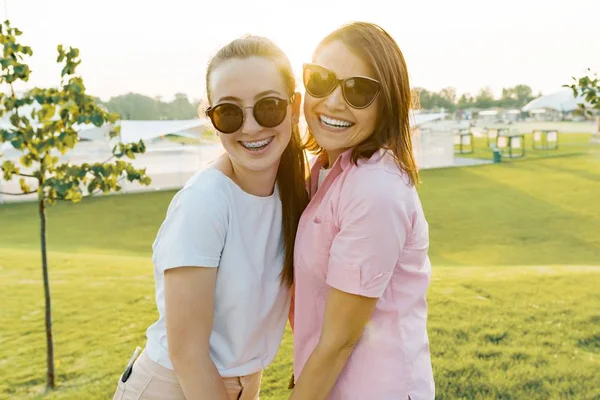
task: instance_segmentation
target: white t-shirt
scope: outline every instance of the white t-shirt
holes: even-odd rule
[[[332,169],[327,169],[321,168],[319,172],[318,182],[318,186],[316,187],[320,187],[322,183],[325,179],[331,170]]]
[[[213,327],[210,339],[210,349],[211,357],[222,377],[233,377],[251,374],[266,368],[273,360],[278,350],[286,324],[289,308],[290,294],[286,284],[280,284],[284,258],[281,203],[277,187],[270,197],[259,197],[246,193],[229,178],[218,170],[208,169],[195,174],[174,197],[153,245],[153,255],[157,309],[160,317],[147,331],[146,352],[152,360],[167,368],[174,369],[168,355],[165,319],[164,274],[165,269],[188,266],[218,267],[216,282]]]

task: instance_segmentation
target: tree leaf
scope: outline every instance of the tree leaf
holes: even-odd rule
[[[63,141],[64,144],[70,149],[74,148],[78,141],[78,137],[77,134],[71,134],[73,133],[66,135]]]
[[[25,167],[29,167],[32,166],[33,162],[33,160],[31,156],[31,154],[25,154],[20,157],[20,161],[21,165]]]
[[[9,181],[11,180],[14,174],[18,174],[20,171],[19,167],[15,165],[12,161],[6,160],[2,165],[3,176],[4,180]]]
[[[31,190],[30,186],[27,184],[24,178],[20,178],[19,182],[21,191],[24,193],[30,192]]]
[[[112,139],[118,137],[120,134],[121,127],[119,126],[114,126],[110,131],[109,133],[109,137]]]
[[[56,61],[59,63],[63,61],[65,57],[65,54],[63,49],[63,45],[61,44],[60,44],[57,46],[58,56]]]
[[[22,150],[24,147],[24,141],[22,136],[17,136],[11,141],[11,145],[17,150]]]
[[[54,117],[56,110],[56,106],[52,104],[44,104],[38,112],[38,117],[40,122],[44,122],[49,120]]]
[[[9,119],[10,119],[10,121],[13,126],[18,128],[18,127],[20,123],[20,119],[17,113],[16,112],[12,114]]]
[[[104,124],[105,120],[102,114],[98,113],[95,113],[90,119],[92,123],[93,124],[97,127],[101,127]]]
[[[65,122],[69,119],[70,113],[68,109],[63,108],[60,112],[60,116],[61,120],[65,121]]]

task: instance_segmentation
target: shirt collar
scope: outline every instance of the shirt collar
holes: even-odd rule
[[[333,179],[350,166],[353,147],[341,153],[336,160],[330,170],[328,177],[329,180]],[[323,152],[317,159],[311,169],[310,190],[310,196],[313,197],[317,190],[318,185],[319,173],[322,168],[328,161],[327,155]]]
[[[334,163],[330,168],[334,168],[339,164],[342,170],[347,169],[351,162],[352,153],[353,147],[341,153],[338,157]],[[328,159],[327,154],[323,152],[317,159],[311,171],[318,173],[323,166],[327,163]]]

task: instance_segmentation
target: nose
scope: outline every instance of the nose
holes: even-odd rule
[[[333,92],[326,97],[325,102],[325,106],[332,111],[342,111],[345,107],[345,101],[344,99],[341,85],[337,85]]]
[[[261,125],[257,122],[253,114],[252,108],[244,108],[244,121],[240,131],[244,134],[250,135],[254,134],[258,132],[262,129]]]

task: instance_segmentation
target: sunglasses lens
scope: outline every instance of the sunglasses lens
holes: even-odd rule
[[[281,124],[286,118],[288,102],[284,100],[276,98],[265,98],[258,101],[255,105],[253,111],[256,120],[262,127],[272,128]]]
[[[378,93],[379,89],[379,85],[375,82],[368,79],[358,77],[356,78],[347,79],[344,83],[343,89],[345,98],[349,105],[356,108],[363,108],[369,105],[374,99]]]
[[[227,134],[235,132],[240,129],[243,123],[243,110],[234,104],[223,103],[215,107],[210,114],[211,120],[216,129],[223,133]]]
[[[327,96],[335,86],[337,82],[336,77],[328,70],[314,66],[306,66],[303,75],[303,81],[305,88],[310,95],[317,98]]]

